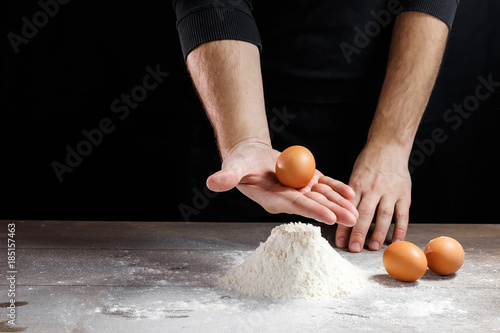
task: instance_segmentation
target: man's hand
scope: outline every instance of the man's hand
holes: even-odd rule
[[[210,176],[207,180],[207,185],[211,190],[219,192],[229,190],[235,187],[248,197],[258,203],[270,213],[285,213],[302,215],[329,224],[338,223],[349,227],[354,225],[358,216],[357,210],[349,200],[355,200],[355,193],[348,185],[323,175],[317,169],[313,178],[308,185],[298,190],[281,185],[275,174],[275,165],[280,152],[273,149],[266,143],[257,142],[239,143],[230,150],[223,163],[222,170]]]
[[[392,218],[395,212],[396,226],[392,240],[403,240],[407,230],[411,182],[408,170],[408,161],[415,136],[434,84],[445,47],[448,29],[444,22],[428,14],[417,12],[402,12],[396,19],[393,32],[386,75],[373,121],[369,131],[366,145],[356,161],[351,175],[350,183],[357,194],[353,202],[358,209],[360,215],[356,226],[351,231],[339,226],[336,235],[336,245],[343,248],[349,244],[349,249],[353,252],[361,252],[370,225],[376,211],[377,213],[376,224],[369,248],[373,250],[379,250],[384,241]]]
[[[384,242],[394,214],[396,224],[392,238],[392,242],[404,239],[406,234],[411,196],[411,180],[408,168],[408,159],[399,147],[386,147],[374,148],[367,146],[362,151],[355,163],[349,184],[354,190],[356,194],[353,203],[358,208],[359,216],[357,223],[352,229],[344,226],[338,226],[336,234],[336,245],[342,248],[347,246],[347,240],[349,240],[349,249],[353,252],[361,252],[369,228],[376,212],[376,222],[369,246],[370,250],[379,250]]]
[[[219,148],[223,161],[222,170],[207,178],[207,185],[211,190],[219,192],[226,191],[236,187],[245,195],[258,203],[269,212],[297,214],[330,224],[338,223],[353,227],[358,217],[357,210],[349,200],[354,200],[354,191],[348,186],[329,177],[323,176],[317,169],[311,182],[299,190],[286,187],[280,184],[275,174],[275,164],[280,153],[272,149],[265,109],[258,49],[255,45],[240,41],[224,40],[203,44],[192,51],[186,60],[194,83],[216,134]]]

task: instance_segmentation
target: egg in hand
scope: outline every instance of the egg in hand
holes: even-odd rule
[[[277,159],[275,169],[277,178],[282,185],[298,189],[305,186],[310,182],[314,175],[316,168],[315,160],[313,155],[306,147],[295,145],[297,146],[292,146],[284,150]]]

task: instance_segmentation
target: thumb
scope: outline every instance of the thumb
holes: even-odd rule
[[[234,163],[223,163],[223,169],[213,174],[207,178],[206,184],[209,189],[215,192],[221,192],[228,191],[234,188],[239,183],[241,179],[244,175],[241,169]]]

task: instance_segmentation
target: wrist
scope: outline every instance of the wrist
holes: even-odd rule
[[[365,145],[364,150],[372,151],[376,151],[380,154],[384,154],[389,153],[393,156],[395,155],[399,156],[408,160],[410,155],[413,144],[413,141],[403,141],[393,138],[369,137]]]
[[[228,149],[220,149],[220,151],[221,157],[223,161],[227,158],[226,157],[230,155],[239,148],[247,145],[258,146],[262,148],[268,149],[272,149],[270,138],[260,137],[248,137],[240,140],[231,145]]]
[[[371,127],[368,133],[366,145],[368,147],[374,147],[378,149],[388,149],[397,150],[409,157],[412,147],[418,125],[414,126],[403,125],[393,126],[387,126],[388,120],[385,122],[385,125],[380,125],[380,121],[377,117],[373,122]]]

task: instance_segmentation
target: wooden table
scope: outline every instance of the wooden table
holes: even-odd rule
[[[284,332],[378,332],[383,331],[440,332],[500,332],[500,225],[490,224],[411,224],[407,239],[423,249],[429,240],[445,234],[460,241],[466,252],[466,262],[457,274],[447,277],[438,276],[429,271],[419,281],[412,283],[399,282],[388,276],[382,265],[382,251],[374,252],[366,250],[356,255],[339,249],[340,254],[355,265],[371,273],[370,284],[360,292],[349,297],[327,301],[285,301],[253,298],[235,294],[218,286],[217,277],[245,259],[258,245],[266,240],[275,223],[172,223],[150,222],[1,221],[0,226],[1,255],[0,262],[0,304],[4,308],[0,323],[0,332]],[[9,289],[7,247],[8,226],[15,223],[15,275],[16,327],[8,324]],[[329,226],[322,226],[322,235],[331,241],[333,228]]]

